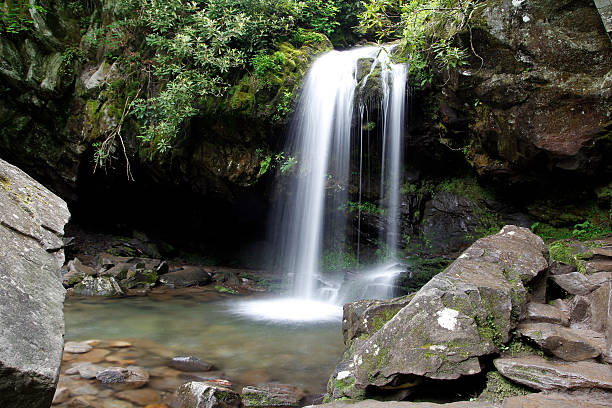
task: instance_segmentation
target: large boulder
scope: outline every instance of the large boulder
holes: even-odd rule
[[[19,169],[0,159],[0,405],[4,408],[38,407],[45,408],[50,406],[58,379],[63,347],[64,324],[63,317],[63,304],[65,293],[59,272],[64,260],[63,239],[64,227],[70,216],[66,203]]]
[[[329,382],[327,395],[332,399],[347,398],[363,398],[366,390],[407,388],[424,377],[434,379],[453,379],[481,372],[480,357],[498,352],[500,347],[509,340],[509,334],[516,326],[523,312],[526,295],[524,284],[549,267],[546,259],[547,247],[540,238],[525,228],[508,225],[496,234],[477,241],[443,272],[437,275],[417,292],[411,301],[369,338],[353,341]]]

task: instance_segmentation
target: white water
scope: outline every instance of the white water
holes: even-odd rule
[[[406,80],[405,65],[391,64],[388,52],[377,47],[364,47],[345,51],[330,51],[316,60],[307,75],[294,117],[285,154],[297,159],[297,168],[275,213],[273,229],[275,267],[289,276],[292,297],[270,301],[247,302],[238,312],[269,320],[323,320],[342,317],[340,302],[350,300],[344,293],[342,280],[325,282],[320,272],[320,262],[325,233],[336,246],[341,247],[346,236],[347,220],[346,211],[325,211],[347,205],[349,194],[351,147],[351,134],[354,114],[360,114],[362,123],[359,135],[359,209],[361,208],[364,147],[363,121],[368,101],[360,101],[359,95],[377,66],[381,71],[380,79],[383,96],[381,101],[382,121],[382,144],[380,188],[382,204],[387,210],[387,224],[385,241],[391,253],[395,253],[398,244],[399,194]],[[397,270],[385,265],[374,270],[374,280],[362,277],[357,281],[373,289],[363,291],[363,295],[378,298],[388,297],[393,278],[397,275]],[[372,65],[358,90],[358,67],[360,59],[370,59]],[[392,280],[381,284],[383,275]]]

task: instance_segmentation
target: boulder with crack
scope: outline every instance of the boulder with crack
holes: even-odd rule
[[[434,379],[455,379],[481,372],[480,358],[494,353],[509,340],[509,334],[516,326],[525,306],[526,291],[524,284],[549,267],[546,258],[547,248],[543,241],[526,228],[507,225],[497,234],[478,240],[444,271],[436,276],[416,293],[412,300],[369,338],[352,342],[328,384],[328,399],[364,398],[366,389],[401,389],[417,383],[424,377]]]

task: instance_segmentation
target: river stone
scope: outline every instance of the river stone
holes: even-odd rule
[[[304,396],[303,392],[297,387],[292,385],[272,383],[267,383],[254,386],[247,386],[242,389],[242,402],[244,406],[249,407],[296,407],[300,405],[299,402]]]
[[[564,290],[570,294],[575,295],[587,295],[597,288],[597,286],[593,285],[586,276],[579,272],[574,272],[562,275],[551,276],[552,281],[554,282]]]
[[[123,292],[116,280],[112,277],[101,276],[96,278],[88,276],[74,287],[74,292],[76,295],[87,296],[102,296],[104,297],[119,296],[123,294]]]
[[[92,346],[84,342],[66,342],[64,345],[63,351],[68,353],[79,354],[86,353],[92,350]]]
[[[165,285],[174,288],[178,288],[194,286],[201,286],[209,284],[212,280],[212,277],[210,273],[200,268],[186,266],[181,270],[167,273],[159,277],[159,281]]]
[[[212,364],[205,362],[198,358],[193,356],[177,356],[172,359],[168,365],[170,367],[182,371],[187,372],[210,371],[215,367]]]
[[[129,401],[140,406],[159,403],[161,400],[160,394],[155,390],[148,388],[142,388],[144,389],[127,390],[119,392],[116,395],[118,398]]]
[[[4,408],[48,408],[52,401],[58,379],[64,340],[63,304],[65,291],[62,285],[59,270],[64,261],[63,240],[64,227],[70,216],[66,203],[19,169],[0,159],[0,406]]]
[[[437,275],[418,291],[412,300],[370,338],[351,345],[329,382],[328,396],[332,398],[364,398],[366,387],[407,387],[421,376],[436,379],[455,379],[481,372],[479,357],[498,352],[498,345],[509,341],[509,332],[515,328],[523,310],[526,292],[523,282],[529,280],[548,267],[544,254],[548,250],[541,239],[526,228],[506,226],[498,234],[478,240],[444,271]]]
[[[76,365],[65,371],[66,375],[71,375],[78,374],[81,378],[86,379],[91,379],[96,378],[97,374],[105,368],[89,363],[81,363]]]
[[[517,333],[534,341],[546,351],[566,361],[580,361],[598,357],[601,353],[604,347],[601,340],[601,335],[592,331],[575,329],[548,323],[523,323],[518,326]],[[598,336],[601,341],[596,341]]]
[[[237,408],[241,406],[241,400],[239,394],[232,390],[227,388],[214,386],[206,383],[192,381],[184,384],[179,387],[176,392],[176,408]]]
[[[557,324],[564,326],[569,326],[569,319],[568,314],[551,305],[538,303],[529,302],[526,307],[525,316],[524,320],[528,322],[539,322]]]
[[[101,383],[117,390],[133,389],[142,387],[149,381],[149,375],[143,368],[135,366],[129,366],[127,367],[110,367],[98,373],[96,377]]]
[[[71,396],[70,389],[66,387],[57,387],[52,401],[52,405],[57,405],[67,401],[70,396]]]
[[[535,389],[544,390],[568,390],[593,388],[597,389],[612,390],[612,370],[608,365],[585,361],[571,362],[550,361],[538,356],[510,358],[502,358],[494,360],[494,365],[502,375],[513,381]]]

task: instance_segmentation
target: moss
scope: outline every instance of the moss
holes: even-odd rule
[[[224,286],[219,285],[215,285],[215,290],[220,293],[223,293],[235,295],[239,293],[235,290]]]
[[[371,318],[371,327],[374,333],[378,331],[400,311],[402,307],[396,307],[398,308],[389,309],[385,309]]]
[[[487,386],[478,399],[493,402],[500,402],[507,398],[515,396],[526,395],[532,392],[528,389],[520,385],[514,383],[508,380],[496,371],[494,371],[487,373]]]
[[[577,270],[582,273],[586,273],[586,265],[583,259],[589,256],[588,252],[579,252],[572,244],[573,240],[560,240],[562,241],[557,241],[550,244],[549,249],[550,258],[555,261],[576,267]]]

